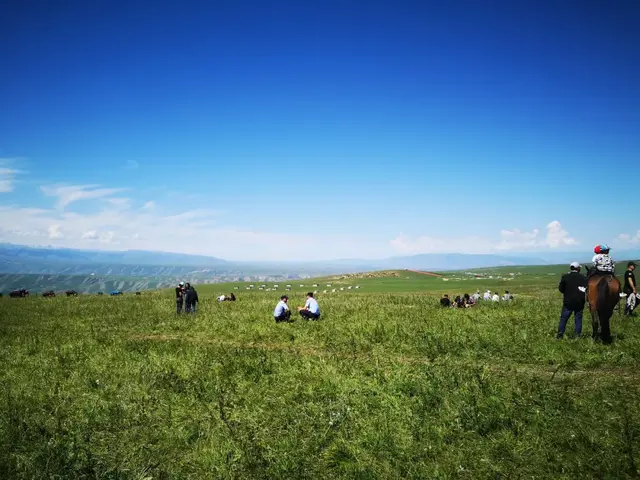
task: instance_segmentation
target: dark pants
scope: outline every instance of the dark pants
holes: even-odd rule
[[[300,310],[300,314],[303,319],[310,320],[318,320],[320,316],[320,314],[316,314],[311,312],[308,310]]]
[[[566,329],[566,325],[572,313],[574,313],[575,325],[574,338],[580,337],[582,330],[582,325],[583,311],[584,307],[577,309],[571,309],[563,305],[558,329],[557,338],[562,338]]]
[[[178,313],[178,314],[182,312],[183,304],[183,299],[177,299],[176,302],[176,313]]]
[[[185,312],[188,313],[196,313],[196,302],[187,302],[185,309]]]
[[[283,322],[290,322],[291,320],[291,311],[289,310],[285,310],[280,316],[276,317],[274,317],[276,323]]]

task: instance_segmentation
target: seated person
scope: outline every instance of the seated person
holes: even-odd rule
[[[440,305],[443,307],[450,307],[451,305],[451,301],[446,293],[440,300]]]
[[[467,293],[465,293],[463,299],[464,302],[466,307],[471,307],[475,305],[476,303],[473,297],[472,297]]]
[[[588,270],[588,277],[589,277],[597,273],[615,274],[615,264],[612,259],[609,255],[610,247],[606,245],[597,245],[594,249],[595,254],[592,260],[593,264],[593,268]]]
[[[319,306],[317,302],[313,296],[313,292],[309,292],[307,295],[307,299],[304,307],[298,307],[298,311],[302,318],[315,320],[319,319],[320,315],[320,311]]]
[[[291,312],[287,304],[289,298],[285,295],[283,295],[278,303],[275,308],[273,315],[276,323],[283,322],[290,322]]]

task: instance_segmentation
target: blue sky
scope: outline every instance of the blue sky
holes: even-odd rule
[[[640,244],[640,217],[622,208],[626,173],[640,166],[640,4],[635,1],[499,1],[430,2],[398,1],[248,2],[12,2],[0,20],[0,241],[104,249],[146,249],[208,254],[230,259],[321,259],[443,252],[516,252],[542,250],[590,250],[595,243],[608,242],[619,248]],[[600,192],[590,206],[589,188]]]

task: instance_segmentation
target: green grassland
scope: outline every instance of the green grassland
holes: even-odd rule
[[[561,303],[556,283],[566,267],[507,268],[492,271],[442,272],[442,279],[406,271],[281,282],[277,291],[246,290],[247,284],[199,285],[200,307],[196,315],[176,315],[171,289],[119,297],[84,295],[77,297],[0,299],[0,478],[241,478],[638,478],[640,457],[640,324],[616,314],[611,325],[616,340],[608,347],[591,341],[588,314],[581,340],[554,340]],[[321,321],[275,324],[270,314],[288,282],[291,307],[303,304],[305,291],[315,290],[323,313]],[[471,309],[441,309],[438,304],[440,293],[458,294],[488,289],[514,292],[514,303],[482,304]],[[235,291],[237,302],[217,302],[214,296]],[[322,293],[328,282],[339,291]]]

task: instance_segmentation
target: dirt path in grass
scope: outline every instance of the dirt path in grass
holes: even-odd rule
[[[426,275],[435,277],[439,278],[443,277],[443,275],[432,272],[424,271],[412,270],[408,270],[411,272]]]
[[[632,367],[596,367],[591,369],[567,367],[563,365],[546,365],[526,363],[513,363],[513,359],[494,359],[494,363],[461,359],[454,359],[448,358],[444,361],[430,360],[423,357],[404,355],[391,355],[383,357],[376,356],[366,352],[341,352],[329,351],[318,348],[299,346],[291,344],[256,342],[238,342],[230,340],[189,337],[175,335],[159,334],[153,335],[132,335],[129,340],[140,341],[152,341],[165,342],[174,341],[213,346],[274,351],[289,354],[325,358],[337,358],[367,363],[385,361],[410,365],[424,365],[436,368],[449,368],[453,366],[474,368],[479,367],[485,368],[495,374],[507,376],[515,374],[546,378],[553,382],[568,379],[582,380],[586,384],[595,383],[598,377],[614,378],[636,384],[640,384],[640,372],[636,372]]]

